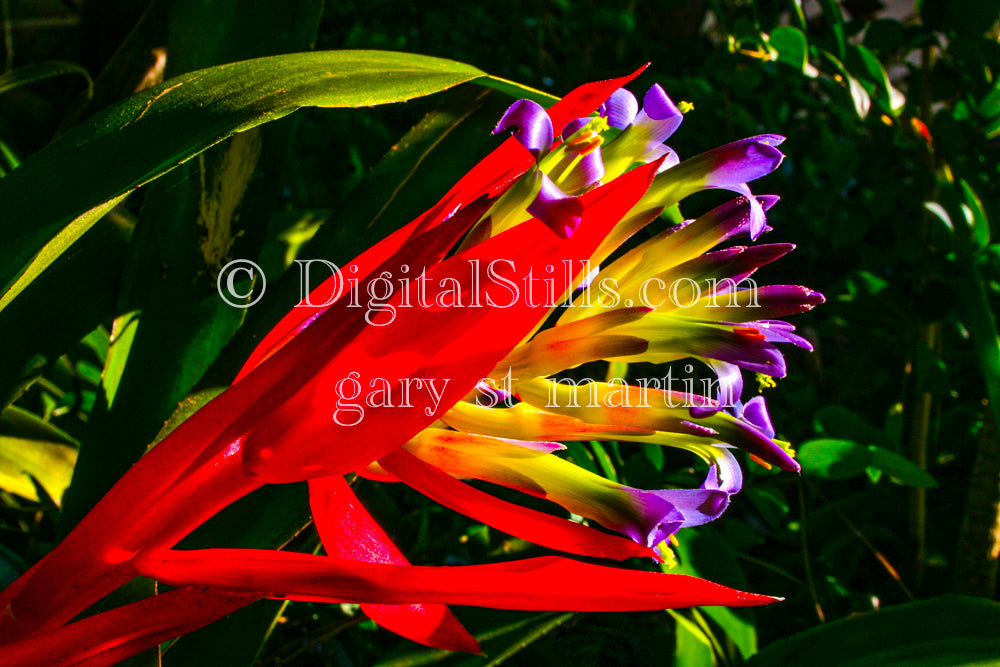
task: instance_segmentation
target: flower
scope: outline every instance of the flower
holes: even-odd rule
[[[753,198],[746,183],[778,167],[780,137],[764,134],[680,162],[661,144],[683,120],[679,110],[658,87],[646,94],[643,110],[620,88],[630,77],[582,86],[547,111],[524,100],[510,107],[499,128],[515,133],[422,216],[359,256],[350,267],[362,294],[381,284],[390,291],[374,310],[354,307],[334,276],[278,323],[252,354],[231,387],[178,427],[135,465],[57,549],[1,594],[0,640],[7,656],[30,656],[32,642],[45,642],[48,662],[98,656],[106,664],[198,627],[260,597],[357,603],[382,626],[426,644],[475,652],[477,645],[444,604],[551,610],[636,610],[707,604],[754,605],[774,600],[689,577],[593,565],[555,556],[503,563],[443,568],[411,565],[358,501],[343,476],[351,472],[410,485],[444,504],[512,534],[561,551],[620,560],[635,555],[661,557],[676,531],[718,518],[743,483],[731,446],[742,448],[766,463],[798,469],[785,444],[777,441],[761,400],[741,402],[740,368],[781,376],[785,370],[776,342],[809,345],[778,317],[810,308],[823,298],[801,287],[739,288],[757,268],[791,249],[786,244],[705,252],[728,238],[766,232],[764,213],[775,198]],[[312,510],[327,556],[234,548],[178,551],[176,543],[222,508],[264,484],[308,481]],[[641,490],[606,480],[558,456],[564,442],[583,439],[645,442],[689,450],[710,466],[700,489]],[[593,361],[670,361],[699,359],[717,374],[717,394],[627,384],[619,374],[579,385],[557,374]],[[691,222],[669,229],[607,263],[615,249],[686,195],[706,187],[730,188],[744,196]],[[171,593],[71,623],[80,612],[139,573],[177,588]],[[467,485],[466,479],[480,479],[547,499],[619,534],[521,507]],[[617,300],[589,300],[592,291],[613,286]],[[396,280],[418,266],[421,279]],[[555,327],[542,328],[565,301]],[[171,609],[190,612],[178,621]],[[494,386],[509,377],[506,391]]]

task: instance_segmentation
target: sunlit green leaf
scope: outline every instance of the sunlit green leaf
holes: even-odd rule
[[[417,55],[371,51],[335,51],[284,55],[229,64],[185,74],[138,93],[67,132],[0,181],[0,207],[6,224],[0,230],[0,285],[8,285],[22,267],[57,232],[84,213],[97,210],[229,136],[282,117],[304,106],[361,107],[405,100],[439,91],[484,76],[480,70],[457,62]]]

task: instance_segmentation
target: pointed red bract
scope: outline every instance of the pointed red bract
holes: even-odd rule
[[[115,665],[127,658],[170,639],[198,629],[257,600],[260,596],[226,592],[200,587],[184,587],[113,609],[52,630],[0,645],[0,663],[5,667],[100,667]]]
[[[342,477],[327,477],[310,480],[309,485],[311,511],[327,554],[333,558],[386,564],[407,565],[408,561],[367,511]],[[400,635],[426,645],[444,649],[480,653],[480,646],[445,605],[432,604],[389,605],[361,604],[362,611],[378,624]]]
[[[267,483],[284,483],[323,476],[345,474],[397,448],[467,394],[504,356],[546,316],[550,306],[543,297],[533,302],[510,288],[530,276],[551,278],[557,296],[571,288],[564,271],[553,270],[567,262],[576,267],[591,255],[613,226],[644,194],[659,163],[650,163],[582,197],[586,217],[571,239],[559,239],[537,220],[531,220],[452,257],[429,269],[423,288],[416,280],[390,302],[395,311],[381,313],[372,325],[365,326],[365,310],[337,303],[234,388],[255,380],[256,374],[288,366],[290,358],[303,359],[231,424],[229,434],[242,438],[242,459],[249,474]],[[378,378],[398,379],[392,391],[402,392],[401,382],[419,378],[435,381],[442,392],[433,400],[429,391],[411,393],[409,402],[364,407],[363,418],[354,424],[338,423],[333,413],[345,396],[343,383],[354,372],[360,392],[368,391]],[[406,307],[402,303],[420,304],[420,289],[425,303],[432,303],[454,283],[463,286],[462,307]],[[333,345],[330,337],[357,331],[348,344]],[[308,353],[312,359],[330,359],[321,368],[305,357]]]
[[[451,567],[407,566],[365,563],[297,553],[244,549],[213,549],[143,553],[135,559],[141,573],[168,584],[206,585],[278,598],[322,602],[375,602],[385,604],[408,604],[419,601],[504,609],[566,611],[634,611],[710,605],[753,606],[775,602],[778,598],[744,592],[690,576],[621,569],[589,564],[554,556],[494,564]]]

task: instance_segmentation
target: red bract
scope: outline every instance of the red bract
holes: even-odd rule
[[[510,293],[530,275],[550,277],[556,295],[572,289],[575,277],[545,271],[548,266],[577,265],[595,255],[616,225],[644,196],[661,162],[643,165],[579,197],[580,225],[568,239],[534,218],[447,256],[490,205],[532,165],[531,157],[511,138],[471,171],[433,208],[353,261],[360,292],[385,273],[398,277],[404,265],[425,268],[428,290],[421,303],[416,281],[395,290],[375,315],[342,297],[325,306],[338,291],[335,281],[322,284],[309,298],[316,306],[295,307],[264,339],[231,386],[176,429],[141,459],[58,547],[0,595],[4,615],[0,627],[0,662],[6,665],[110,664],[173,636],[193,630],[261,597],[358,603],[379,624],[424,644],[477,652],[478,645],[443,604],[454,603],[513,609],[590,610],[636,610],[707,604],[750,605],[773,601],[689,577],[616,569],[555,558],[456,568],[411,566],[354,496],[342,476],[379,460],[389,472],[501,529],[558,549],[616,560],[650,552],[645,546],[565,520],[496,501],[398,449],[464,397],[543,321],[551,307]],[[312,510],[328,556],[232,549],[183,552],[171,547],[219,510],[266,483],[300,482],[309,479]],[[435,380],[440,392],[414,394],[406,404],[372,406],[356,424],[331,419],[331,408],[342,396],[339,383],[354,376],[362,382],[384,378],[396,392],[415,379]],[[140,574],[177,587],[175,591],[75,622],[70,621],[108,593]],[[590,113],[630,77],[583,86],[548,110],[557,133],[570,121]],[[461,305],[442,305],[452,285],[460,285]]]

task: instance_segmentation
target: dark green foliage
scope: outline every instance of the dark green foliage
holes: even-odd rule
[[[298,297],[297,275],[280,276],[288,246],[342,263],[424,209],[497,142],[488,132],[510,97],[475,85],[405,104],[371,109],[312,109],[226,140],[265,117],[225,117],[226,99],[212,99],[217,126],[193,117],[170,120],[152,140],[133,123],[161,88],[133,97],[129,119],[103,110],[134,91],[158,48],[167,48],[166,77],[248,58],[316,49],[392,49],[456,60],[448,86],[488,72],[558,96],[586,81],[621,75],[650,60],[653,64],[630,88],[640,95],[653,81],[695,106],[671,145],[684,157],[764,130],[786,135],[784,167],[753,189],[783,196],[769,215],[775,241],[797,243],[797,252],[761,273],[763,282],[807,285],[826,294],[827,304],[793,320],[817,351],[788,350],[789,378],[764,391],[780,438],[802,447],[803,478],[768,471],[748,461],[745,489],[718,524],[680,534],[681,571],[788,599],[753,612],[712,609],[641,615],[547,615],[458,610],[490,658],[444,654],[404,642],[334,605],[264,603],[176,643],[163,654],[166,665],[356,665],[611,664],[737,665],[757,651],[749,664],[960,664],[998,654],[996,604],[942,593],[996,597],[996,560],[984,559],[997,483],[986,462],[999,459],[1000,357],[994,313],[1000,308],[1000,246],[991,227],[1000,216],[1000,55],[997,1],[967,0],[892,3],[908,20],[864,1],[805,3],[781,0],[639,3],[554,0],[502,4],[221,0],[130,2],[9,0],[15,75],[0,78],[0,287],[13,281],[31,257],[82,211],[107,203],[112,214],[83,221],[78,242],[57,243],[19,291],[0,299],[0,404],[12,401],[83,443],[74,483],[60,508],[42,492],[35,503],[0,490],[0,583],[7,583],[48,550],[144,450],[182,399],[198,389],[227,385],[259,338]],[[416,564],[482,562],[541,550],[463,519],[402,487],[360,484],[359,493]],[[271,488],[247,498],[190,538],[190,544],[317,547],[301,489]],[[643,488],[698,485],[702,473],[682,454],[604,443],[577,443],[567,452],[579,464]],[[214,272],[226,257],[257,257],[275,271],[271,299],[243,314],[215,299]],[[221,241],[193,222],[213,177],[240,192]],[[283,115],[300,105],[336,105],[308,74],[282,60],[280,76],[299,76],[295,102],[261,109],[261,114]],[[255,95],[269,66],[247,67],[255,86],[233,85],[232,95]],[[708,193],[684,203],[690,218],[722,200]],[[130,334],[127,314],[136,310],[154,325]],[[82,180],[60,166],[75,158],[89,162]],[[123,201],[115,199],[182,162],[180,166]],[[49,144],[45,158],[14,167]],[[101,127],[121,153],[108,153]],[[446,87],[443,81],[397,97]],[[45,191],[23,185],[46,179]]]

